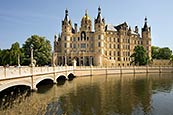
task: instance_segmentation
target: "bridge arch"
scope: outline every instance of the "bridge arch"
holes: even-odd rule
[[[63,75],[58,75],[56,78],[56,82],[64,81],[68,79],[67,78],[66,76],[62,74]]]
[[[42,77],[38,79],[37,79],[34,84],[35,89],[37,85],[41,82],[45,80],[52,80],[54,84],[54,82],[55,82],[53,77]]]
[[[76,77],[75,76],[73,73],[69,73],[67,77],[68,77],[68,80],[72,80]]]
[[[32,86],[30,82],[22,81],[17,81],[19,82],[13,81],[15,82],[9,82],[5,84],[1,85],[0,86],[0,92],[8,88],[16,86],[29,86],[31,90]]]

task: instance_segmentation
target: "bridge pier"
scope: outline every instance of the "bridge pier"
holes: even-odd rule
[[[39,89],[35,86],[34,85],[31,89],[31,91],[35,92],[36,91]]]

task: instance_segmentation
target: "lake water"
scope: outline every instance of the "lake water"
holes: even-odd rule
[[[173,115],[173,74],[172,73],[168,74],[140,74],[132,75],[134,74],[112,75],[107,75],[87,77],[80,77],[76,78],[71,81],[67,81],[63,84],[59,85],[55,84],[54,85],[40,86],[38,92],[31,92],[25,91],[21,94],[16,94],[17,96],[8,103],[1,103],[0,114],[5,115],[67,115],[146,115]],[[5,101],[2,98],[1,101]],[[10,99],[10,96],[7,97]]]

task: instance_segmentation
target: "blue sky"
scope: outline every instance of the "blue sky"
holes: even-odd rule
[[[87,8],[89,16],[92,20],[92,24],[94,25],[94,17],[96,19],[98,6],[101,6],[102,10],[102,15],[105,19],[106,23],[109,24],[117,25],[126,21],[133,29],[137,25],[140,30],[142,26],[143,27],[145,15],[148,19],[148,23],[151,27],[152,31],[152,45],[163,47],[169,47],[173,50],[173,35],[172,31],[173,25],[173,0],[140,0],[142,1],[136,0],[61,0],[63,1],[57,0],[0,0],[0,48],[3,49],[10,48],[11,44],[17,41],[22,45],[26,39],[35,34],[42,36],[44,36],[51,41],[53,45],[53,36],[61,31],[61,22],[64,17],[64,11],[67,7],[69,11],[70,20],[71,19],[73,24],[77,23],[79,28],[81,19],[84,15]]]

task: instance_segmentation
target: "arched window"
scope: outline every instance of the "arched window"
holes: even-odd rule
[[[83,30],[81,33],[81,40],[86,40],[86,34]]]

